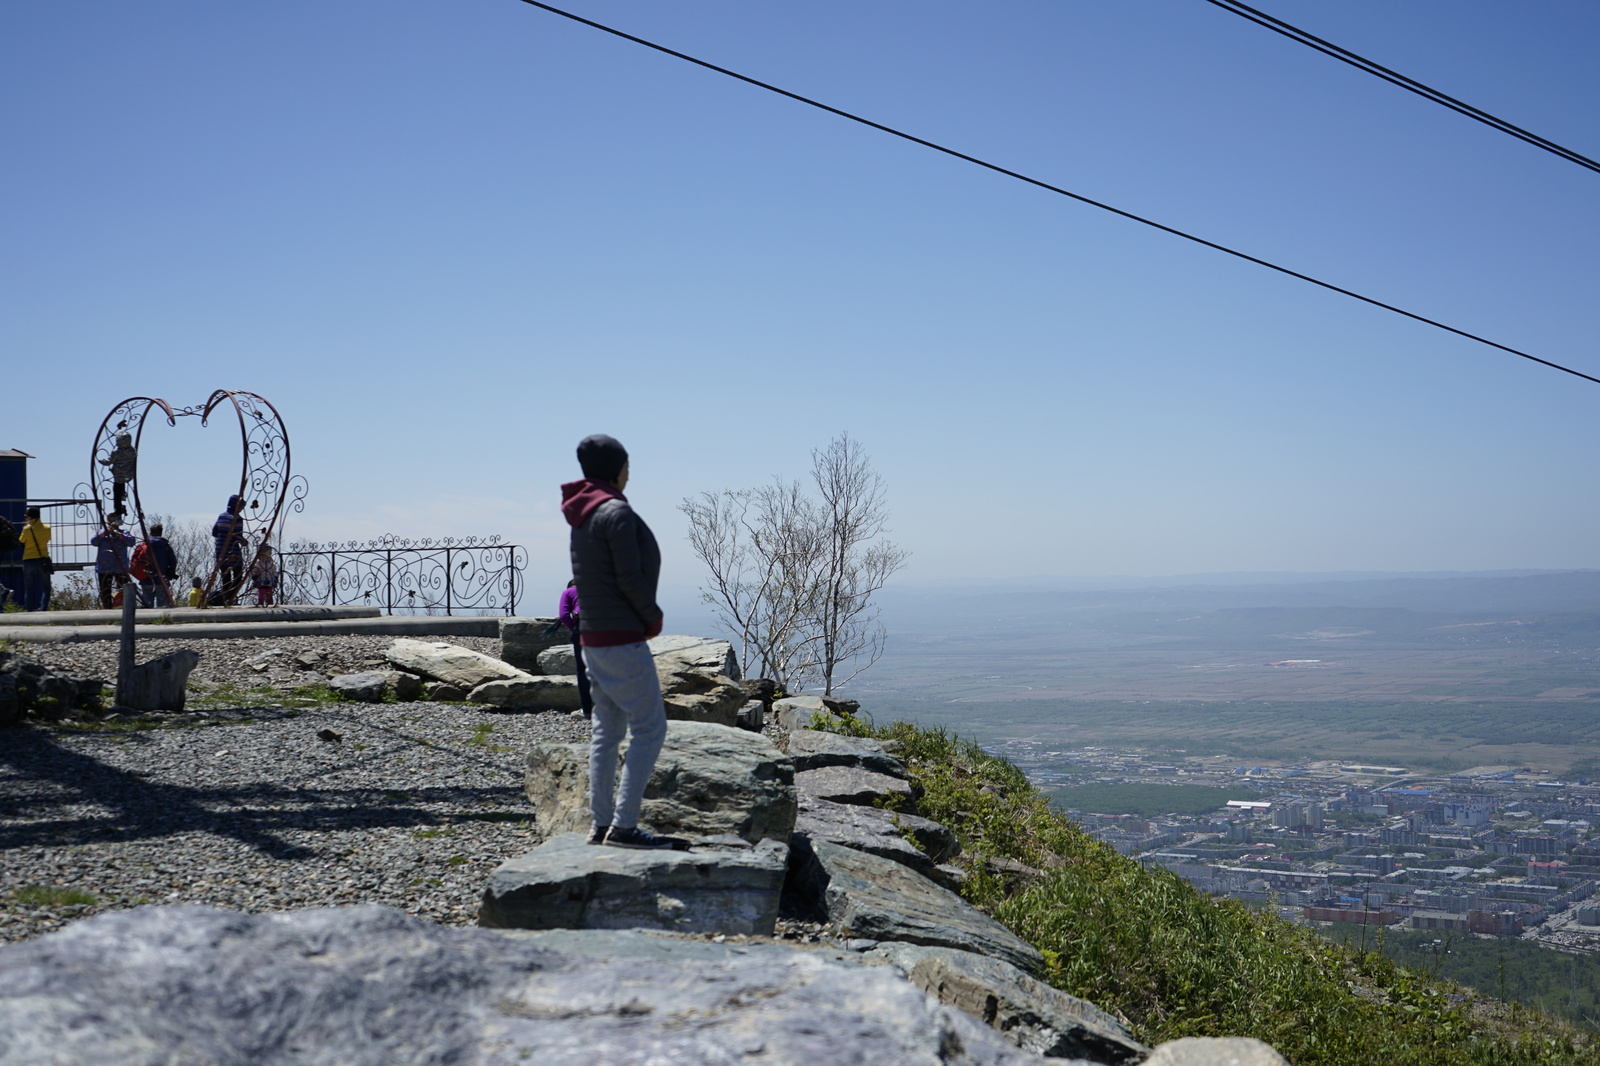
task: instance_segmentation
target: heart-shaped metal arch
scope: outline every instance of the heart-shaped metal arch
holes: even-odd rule
[[[101,529],[116,506],[116,479],[112,464],[119,434],[129,434],[135,451],[134,466],[126,482],[142,537],[149,536],[138,488],[137,454],[145,424],[153,411],[158,411],[172,427],[180,417],[198,417],[204,427],[218,407],[228,401],[237,417],[241,440],[241,469],[237,494],[243,501],[244,537],[252,547],[271,542],[287,504],[291,512],[302,513],[309,486],[304,477],[291,474],[289,436],[277,409],[258,394],[240,390],[216,390],[203,406],[175,409],[162,398],[131,397],[116,404],[100,425],[91,454],[90,483]],[[215,562],[205,586],[208,596],[216,583],[219,567]]]

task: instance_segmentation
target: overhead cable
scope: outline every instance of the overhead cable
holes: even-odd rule
[[[675,50],[553,6],[540,0],[518,0],[523,3],[813,107],[905,140],[1204,246],[1499,350],[1598,384],[1599,378],[1376,299],[1155,221],[984,160]]]
[[[1235,0],[1205,0],[1212,4],[1441,105],[1482,123],[1593,171],[1600,172],[1600,163],[1399,73]]]

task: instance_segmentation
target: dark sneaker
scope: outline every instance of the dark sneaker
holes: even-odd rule
[[[593,826],[587,838],[587,844],[592,845],[601,845],[605,843],[609,826]]]
[[[633,849],[678,850],[689,850],[689,842],[680,838],[661,836],[633,827],[612,826],[606,835],[605,845]]]

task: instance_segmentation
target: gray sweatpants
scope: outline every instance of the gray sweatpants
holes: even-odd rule
[[[645,642],[609,647],[583,647],[583,654],[591,685],[594,705],[590,760],[590,804],[595,826],[635,827],[643,795],[666,734],[667,722],[654,660]],[[629,739],[620,784],[613,799],[618,749],[626,734]]]

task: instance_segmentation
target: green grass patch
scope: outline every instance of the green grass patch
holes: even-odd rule
[[[453,830],[446,827],[423,828],[413,833],[414,837],[422,839],[431,839],[451,834]]]
[[[1128,813],[1147,817],[1166,814],[1198,815],[1217,810],[1231,800],[1254,800],[1262,798],[1261,792],[1243,788],[1236,789],[1194,785],[1130,784],[1089,784],[1058,789],[1051,793],[1051,802],[1056,808],[1086,812],[1114,814]]]
[[[19,905],[25,906],[57,908],[91,906],[99,902],[95,896],[85,891],[74,889],[28,884],[17,889],[13,894],[14,901]]]
[[[1334,943],[1305,928],[1231,900],[1208,897],[1168,870],[1147,869],[1092,839],[1059,814],[1014,765],[940,729],[928,729],[901,722],[870,731],[879,738],[897,741],[916,781],[925,789],[919,813],[957,829],[966,852],[960,861],[971,871],[962,893],[1043,952],[1048,982],[1128,1019],[1139,1039],[1151,1044],[1187,1036],[1250,1036],[1269,1042],[1296,1066],[1336,1066],[1379,1062],[1423,1066],[1562,1066],[1596,1061],[1596,1044],[1569,1024],[1523,1005],[1498,1003],[1423,972],[1403,967],[1375,950],[1363,951]],[[984,859],[1011,858],[1045,872],[1020,884],[988,871]]]
[[[1438,930],[1386,930],[1380,949],[1398,964],[1458,982],[1497,999],[1503,992],[1506,999],[1538,1008],[1592,1030],[1600,1030],[1600,954],[1557,951],[1533,942],[1502,938],[1486,939]],[[1351,939],[1351,933],[1336,933],[1334,939],[1344,941]]]

